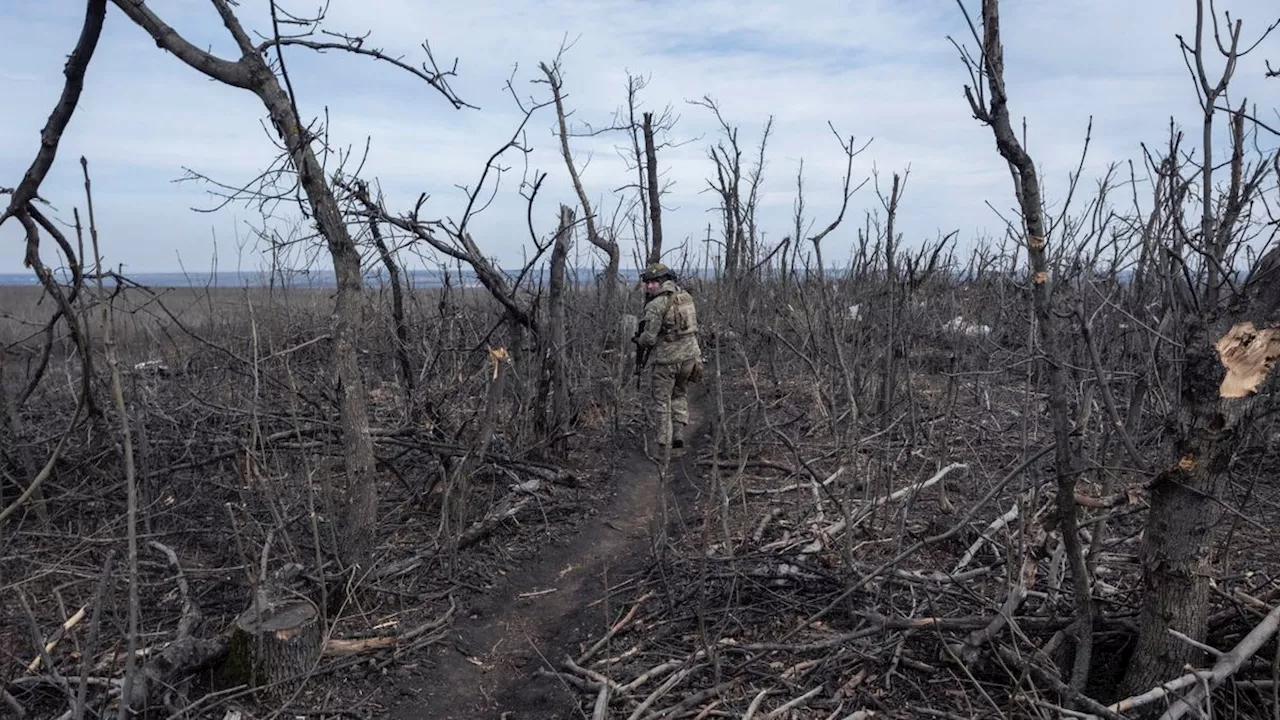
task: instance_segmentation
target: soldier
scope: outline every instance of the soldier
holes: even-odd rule
[[[687,393],[687,385],[697,381],[701,370],[701,353],[697,338],[698,327],[696,310],[692,295],[677,285],[676,274],[660,262],[648,266],[641,275],[647,299],[637,334],[633,339],[640,353],[648,352],[652,366],[652,395],[658,417],[658,443],[662,452],[684,446],[684,430],[689,420]]]

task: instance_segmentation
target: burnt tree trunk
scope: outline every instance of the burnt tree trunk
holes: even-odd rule
[[[1268,378],[1269,367],[1263,363],[1280,357],[1280,331],[1273,329],[1258,330],[1251,321],[1238,322],[1222,333],[1227,321],[1212,322],[1196,316],[1188,328],[1176,455],[1153,483],[1150,509],[1139,556],[1143,574],[1138,643],[1121,688],[1127,695],[1145,691],[1170,679],[1189,665],[1197,665],[1202,652],[1167,632],[1172,629],[1199,641],[1207,634],[1211,533],[1221,514],[1217,501],[1230,464],[1250,428],[1257,394]],[[1245,286],[1249,296],[1244,317],[1274,320],[1278,290],[1273,276],[1267,289],[1253,282]],[[1274,250],[1255,267],[1254,278],[1275,273],[1265,270],[1278,255]],[[1241,389],[1238,380],[1246,376],[1249,386]]]
[[[898,324],[901,320],[899,309],[901,302],[899,292],[898,269],[896,265],[895,224],[900,195],[900,176],[894,172],[892,187],[889,199],[884,204],[886,211],[886,225],[885,248],[887,292],[888,296],[887,307],[886,340],[883,347],[885,354],[882,384],[880,391],[878,412],[882,428],[887,427],[891,421],[889,417],[896,399],[896,380],[897,376],[896,357],[898,350]]]
[[[653,124],[653,116],[651,112],[644,112],[643,117],[643,130],[645,149],[645,163],[647,179],[648,207],[650,215],[651,235],[648,263],[656,263],[661,261],[663,240],[661,222],[661,211],[656,152]]]
[[[1204,3],[1198,1],[1194,45],[1182,45],[1195,67],[1203,114],[1200,177],[1200,239],[1194,254],[1204,253],[1207,279],[1198,293],[1174,262],[1182,263],[1184,240],[1167,252],[1170,267],[1164,271],[1176,288],[1167,312],[1183,322],[1180,403],[1173,456],[1152,489],[1151,504],[1140,552],[1144,591],[1139,611],[1139,636],[1136,650],[1121,687],[1128,694],[1145,691],[1183,672],[1187,664],[1199,661],[1202,652],[1168,632],[1175,629],[1196,641],[1204,641],[1207,625],[1211,531],[1221,513],[1217,497],[1231,460],[1251,427],[1254,396],[1271,369],[1261,360],[1274,360],[1280,353],[1275,330],[1257,330],[1252,323],[1275,325],[1280,288],[1275,275],[1280,255],[1274,248],[1256,262],[1245,284],[1237,291],[1222,268],[1233,268],[1232,246],[1239,246],[1245,218],[1269,169],[1266,161],[1247,167],[1244,105],[1230,113],[1230,156],[1228,162],[1216,164],[1229,172],[1225,190],[1216,190],[1213,179],[1215,164],[1212,140],[1217,98],[1225,96],[1239,57],[1240,20],[1230,24],[1225,45],[1215,30],[1216,45],[1227,61],[1220,78],[1211,84],[1205,72]],[[1176,138],[1164,167],[1176,168]],[[1174,219],[1183,209],[1171,200],[1168,213]],[[1174,197],[1187,192],[1192,182],[1183,182]],[[1242,389],[1238,381],[1247,371],[1249,386]]]
[[[371,218],[369,222],[371,233],[381,260],[388,271],[392,297],[392,314],[396,338],[396,355],[401,377],[405,388],[405,395],[412,419],[416,420],[418,415],[414,401],[415,379],[409,355],[409,344],[408,327],[405,315],[403,291],[398,263],[384,240],[377,219]]]
[[[372,553],[376,518],[376,488],[373,481],[374,457],[367,414],[365,390],[355,345],[355,333],[360,321],[359,304],[362,294],[361,260],[358,248],[349,233],[340,208],[311,145],[312,138],[302,126],[292,100],[225,0],[212,0],[229,32],[235,39],[243,57],[232,62],[198,49],[155,15],[145,4],[131,0],[112,0],[121,11],[150,34],[157,44],[191,67],[220,82],[254,92],[266,108],[274,126],[283,139],[317,225],[331,254],[337,287],[334,310],[331,318],[332,358],[338,381],[339,416],[344,446],[344,476],[330,486],[335,489],[328,503],[338,514],[338,528],[330,536],[340,538],[331,550],[347,568],[367,568]]]
[[[557,116],[562,155],[574,188],[582,207],[587,231],[587,241],[605,253],[607,262],[603,278],[605,289],[605,302],[606,312],[611,311],[616,295],[620,264],[620,251],[615,240],[599,234],[595,215],[581,180],[580,175],[573,160],[568,138],[568,129],[562,94],[562,82],[558,67],[549,67],[543,63],[541,67],[552,89]]]
[[[276,699],[288,697],[314,668],[323,648],[323,626],[317,608],[310,601],[300,598],[292,598],[271,603],[262,598],[237,618],[228,645],[228,654],[223,669],[225,682],[264,689],[269,696]]]
[[[1078,510],[1075,500],[1077,452],[1071,433],[1071,424],[1067,404],[1069,389],[1052,306],[1053,295],[1041,190],[1033,160],[1019,142],[1011,122],[1004,78],[1004,57],[999,25],[999,0],[982,0],[983,53],[990,97],[985,101],[966,85],[965,92],[975,116],[992,128],[998,152],[1009,163],[1015,182],[1015,192],[1024,218],[1028,258],[1031,268],[1032,303],[1049,383],[1048,396],[1049,413],[1053,429],[1058,525],[1069,561],[1076,609],[1075,630],[1075,650],[1070,686],[1076,690],[1083,689],[1088,679],[1092,649],[1093,606],[1086,561],[1078,531]]]
[[[548,373],[551,386],[551,418],[549,438],[551,449],[562,453],[566,449],[570,412],[570,404],[568,384],[568,370],[565,284],[566,264],[571,242],[574,215],[571,208],[560,205],[560,222],[551,256],[549,292],[548,296],[550,325],[547,351]]]

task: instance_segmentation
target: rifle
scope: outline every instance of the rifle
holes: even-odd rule
[[[647,363],[648,357],[652,349],[648,347],[640,347],[638,339],[645,329],[645,320],[640,320],[636,333],[631,340],[636,346],[636,358],[634,372],[636,380],[636,388],[638,392],[641,388],[641,377],[643,368]]]

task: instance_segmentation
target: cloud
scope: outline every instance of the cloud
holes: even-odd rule
[[[765,121],[773,116],[764,170],[760,225],[774,241],[791,232],[796,175],[803,157],[807,215],[821,227],[838,213],[845,160],[833,131],[872,145],[854,161],[855,180],[911,170],[898,224],[909,244],[957,229],[964,240],[1003,232],[1003,222],[986,204],[1003,211],[1013,204],[1009,175],[988,130],[972,118],[961,90],[969,80],[948,37],[975,47],[960,11],[952,4],[819,0],[790,6],[762,0],[616,0],[426,4],[413,0],[334,0],[326,27],[370,35],[367,43],[416,63],[424,60],[423,40],[445,68],[458,59],[457,93],[481,110],[455,110],[435,91],[407,73],[359,56],[292,49],[285,56],[303,113],[327,120],[331,146],[365,157],[364,174],[378,179],[391,207],[408,209],[426,192],[425,217],[457,217],[486,160],[509,139],[522,119],[507,80],[523,100],[547,95],[536,66],[570,43],[562,64],[573,126],[607,127],[624,102],[627,72],[650,78],[640,99],[658,113],[669,104],[679,119],[659,160],[668,189],[664,227],[669,242],[700,242],[717,218],[706,181],[714,170],[706,149],[723,138],[712,113],[689,102],[711,95],[738,133],[745,164],[754,163]],[[278,152],[262,126],[264,111],[252,94],[213,83],[161,50],[113,7],[80,105],[43,192],[64,211],[83,201],[77,157],[86,155],[95,174],[96,209],[111,256],[135,272],[171,270],[177,256],[202,262],[213,255],[212,238],[244,233],[256,214],[242,206],[209,215],[187,210],[211,205],[205,186],[172,183],[188,167],[230,184],[247,182],[270,163]],[[1157,1],[1074,0],[1060,3],[1004,3],[1002,22],[1014,121],[1026,118],[1030,150],[1042,169],[1050,203],[1060,203],[1080,158],[1086,126],[1094,122],[1085,179],[1099,176],[1110,162],[1141,158],[1141,143],[1162,144],[1171,115],[1190,131],[1198,126],[1196,98],[1174,35],[1194,32],[1193,10]],[[0,47],[0,78],[9,101],[0,136],[0,185],[15,185],[37,148],[40,129],[61,88],[61,68],[79,30],[82,14],[67,4],[37,11],[20,2],[0,7],[0,19],[15,40]],[[504,154],[502,188],[472,228],[483,249],[508,264],[518,262],[530,240],[520,182],[547,173],[534,209],[537,233],[551,232],[558,202],[576,204],[552,130],[555,118],[548,107],[534,115],[521,139],[531,150]],[[606,218],[620,201],[613,191],[635,181],[624,157],[631,139],[617,132],[572,140],[589,195]],[[208,2],[181,0],[156,7],[194,43],[230,57],[234,47]],[[1276,96],[1259,72],[1263,56],[1280,57],[1271,40],[1241,64],[1233,100]],[[828,257],[843,257],[865,212],[880,207],[869,183],[851,201],[845,225],[827,240]],[[1237,0],[1229,8],[1255,35],[1275,11],[1263,0]],[[21,269],[17,227],[9,222],[0,231],[0,273]],[[260,34],[270,30],[264,7],[243,5],[244,20]]]

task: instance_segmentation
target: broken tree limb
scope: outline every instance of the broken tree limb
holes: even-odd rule
[[[646,715],[646,711],[663,696],[700,668],[701,663],[682,669],[674,674],[646,697],[626,720],[639,720]]]
[[[531,498],[527,496],[513,502],[514,493],[506,496],[499,502],[497,507],[480,520],[474,523],[460,534],[458,541],[458,549],[463,549],[475,544],[489,535],[504,521],[515,516],[531,502]]]
[[[970,522],[980,509],[992,500],[1011,482],[1042,457],[1054,449],[1054,444],[1050,444],[1029,456],[992,487],[949,529],[941,534],[929,537],[917,542],[869,572],[864,574],[819,611],[804,620],[785,635],[782,640],[788,639],[837,608],[854,593],[859,591],[873,579],[923,548],[946,540],[958,533]]]
[[[70,699],[75,697],[66,678],[59,673],[49,656],[42,640],[40,628],[27,600],[26,593],[19,587],[15,587],[14,591],[18,598],[20,606],[29,626],[33,642],[39,655],[44,661],[50,678],[54,685]]]
[[[961,646],[952,651],[967,665],[971,665],[977,660],[980,648],[1004,628],[1010,621],[1017,609],[1026,598],[1029,590],[1034,583],[1038,564],[1034,556],[1029,555],[1024,559],[1020,573],[1010,589],[1007,598],[997,615],[984,627],[969,634]]]
[[[38,493],[42,484],[50,477],[55,466],[71,435],[72,431],[80,421],[82,411],[86,409],[86,395],[82,394],[77,401],[77,406],[66,428],[38,474],[28,484],[26,488],[20,496],[0,513],[0,523],[2,523]]]
[[[761,541],[765,531],[770,522],[783,513],[782,509],[776,507],[768,510],[760,520],[752,534],[752,540],[757,543]]]
[[[620,696],[626,696],[626,690],[617,682],[599,672],[582,667],[576,663],[570,658],[566,657],[562,663],[564,668],[583,677],[591,681],[599,684],[602,689],[606,689]]]
[[[743,720],[752,720],[760,706],[771,691],[771,688],[765,688],[754,697],[742,719]]]
[[[1107,707],[1114,712],[1123,713],[1159,700],[1189,686],[1194,686],[1187,694],[1174,702],[1159,720],[1177,720],[1195,709],[1196,705],[1207,697],[1207,693],[1232,675],[1248,660],[1253,657],[1280,627],[1280,605],[1276,607],[1229,652],[1222,654],[1211,669],[1194,671],[1141,694],[1129,697]]]
[[[794,698],[768,714],[764,718],[778,718],[787,717],[789,712],[794,709],[805,705],[816,695],[823,690],[823,686],[819,685],[798,697]]]
[[[608,715],[609,694],[609,690],[608,686],[602,685],[599,690],[593,710],[592,720],[606,720]]]
[[[912,485],[901,489],[889,495],[879,499],[863,508],[851,519],[843,519],[834,523],[819,531],[818,537],[799,551],[804,554],[819,552],[826,546],[828,539],[841,532],[851,525],[856,525],[871,514],[875,509],[890,502],[894,502],[932,486],[944,479],[952,470],[967,469],[968,465],[964,463],[953,463],[940,470],[931,477],[918,485]]]
[[[61,625],[46,641],[44,647],[44,653],[37,655],[27,666],[27,671],[33,673],[39,668],[43,655],[52,652],[67,632],[74,628],[84,619],[88,606],[84,605]]]
[[[348,656],[400,646],[432,631],[440,629],[450,623],[457,607],[455,600],[450,594],[450,608],[439,617],[419,625],[407,631],[391,635],[368,638],[356,638],[350,639],[330,638],[325,642],[321,652],[322,656]]]
[[[6,690],[0,687],[0,703],[8,707],[14,718],[18,720],[25,720],[27,714],[25,708]]]
[[[153,693],[172,686],[177,677],[199,668],[220,657],[226,651],[226,643],[220,639],[204,640],[194,637],[193,632],[201,618],[201,612],[192,599],[184,571],[175,551],[159,541],[150,541],[148,545],[164,555],[175,568],[176,582],[183,605],[174,640],[142,666],[141,673],[131,686],[128,701],[131,708],[140,709],[147,705]]]
[[[952,570],[952,574],[958,573],[972,561],[977,552],[984,543],[990,542],[993,535],[1013,521],[1018,518],[1020,510],[1019,504],[1015,503],[1011,508],[992,522],[966,550]]]
[[[1220,385],[1219,394],[1221,398],[1243,398],[1255,393],[1259,385],[1266,379],[1280,355],[1280,329],[1272,328],[1258,330],[1253,323],[1245,321],[1235,325],[1215,343],[1215,348],[1227,372]]]
[[[96,651],[101,625],[101,616],[104,599],[112,576],[116,555],[115,549],[109,550],[103,564],[93,601],[93,613],[86,641],[81,649],[82,657],[76,696],[71,713],[71,720],[83,720],[86,709],[86,698],[91,658]]]
[[[634,619],[641,605],[653,596],[654,592],[647,592],[636,601],[629,612],[620,620],[611,627],[608,632],[579,657],[576,662],[580,665],[584,665],[618,633]]]
[[[1046,658],[1041,658],[1043,665],[1031,661],[1010,648],[1002,646],[998,648],[998,655],[1007,663],[1030,674],[1040,682],[1048,686],[1059,695],[1072,701],[1097,716],[1110,720],[1124,720],[1124,717],[1114,710],[1114,706],[1107,707],[1070,686],[1048,668],[1053,666]]]

